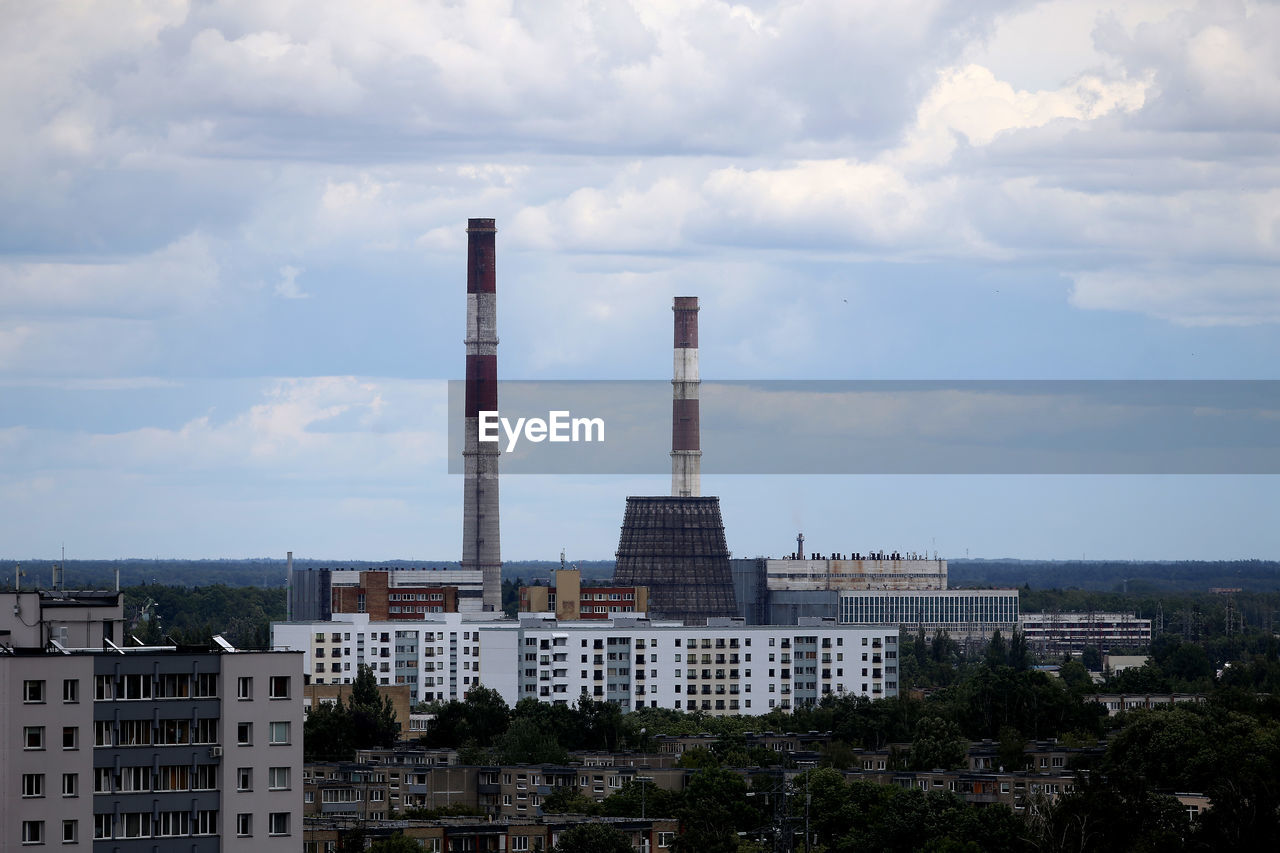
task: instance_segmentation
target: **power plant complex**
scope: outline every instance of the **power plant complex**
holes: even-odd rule
[[[314,684],[349,684],[360,664],[371,664],[381,683],[408,685],[414,702],[458,699],[479,683],[495,688],[507,699],[570,703],[581,697],[617,702],[624,709],[659,707],[724,714],[756,713],[816,702],[829,693],[885,697],[898,694],[898,636],[901,629],[976,639],[1018,627],[1017,590],[948,590],[946,560],[915,553],[805,554],[802,535],[795,551],[783,558],[731,559],[718,497],[701,495],[699,299],[688,295],[674,298],[670,495],[627,497],[612,581],[589,583],[561,565],[553,587],[525,587],[515,620],[502,614],[499,494],[499,443],[480,440],[480,414],[498,410],[495,219],[468,220],[463,459],[463,545],[459,569],[290,570],[290,621],[273,625],[274,644],[304,652],[307,678]]]

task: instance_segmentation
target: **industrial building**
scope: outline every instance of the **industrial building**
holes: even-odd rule
[[[327,621],[336,613],[370,613],[375,619],[410,620],[420,619],[431,613],[456,612],[480,613],[483,609],[483,573],[477,570],[417,568],[339,569],[323,568],[297,569],[290,567],[288,578],[288,618],[297,621]]]
[[[523,613],[553,613],[558,620],[603,620],[617,614],[646,614],[648,610],[648,591],[646,587],[603,585],[583,586],[580,573],[577,569],[559,569],[554,574],[554,586],[521,586],[519,592],[519,611]]]
[[[977,641],[990,637],[997,629],[1008,635],[1018,626],[1019,596],[1017,589],[949,590],[947,561],[925,554],[892,552],[804,554],[802,535],[797,537],[797,550],[786,558],[733,559],[731,565],[739,616],[748,624],[793,624],[804,618],[832,618],[845,625],[896,625],[906,634],[923,630],[928,637],[943,630],[956,639]]]
[[[522,698],[569,705],[581,696],[618,703],[624,710],[645,707],[697,710],[713,714],[759,714],[817,702],[827,694],[852,694],[878,698],[898,695],[897,627],[839,625],[833,620],[805,620],[793,626],[749,626],[736,619],[713,619],[704,627],[618,615],[603,621],[559,621],[540,614],[527,614],[518,621],[477,619],[460,614],[430,614],[423,624],[372,622],[367,614],[336,614],[331,622],[273,623],[273,645],[304,652],[303,669],[314,680],[350,682],[361,663],[371,665],[383,684],[409,684],[413,702],[460,700],[477,684],[497,690],[511,706]]]
[[[981,641],[990,637],[998,630],[1008,637],[1019,625],[1019,597],[1017,589],[939,590],[869,590],[858,592],[840,592],[838,602],[839,622],[846,624],[895,624],[905,633],[923,632],[928,638],[942,632],[960,641]]]
[[[1030,647],[1043,653],[1055,654],[1076,651],[1092,646],[1104,650],[1115,648],[1138,648],[1148,645],[1152,638],[1152,623],[1150,619],[1143,619],[1132,613],[1106,612],[1051,612],[1022,614],[1018,622]]]
[[[48,640],[29,646],[7,641],[0,649],[0,812],[1,850],[43,845],[140,853],[180,846],[185,852],[297,850],[301,840],[302,720],[300,654],[278,652],[239,652],[224,643],[212,647],[144,647],[119,645],[104,634],[117,628],[122,617],[118,594],[114,605],[72,604],[78,594],[58,592],[66,606],[45,608],[50,621],[42,621],[29,607],[30,593],[5,593],[5,613],[39,636],[83,629],[98,636],[92,648]],[[78,610],[103,617],[59,625],[58,614]],[[7,618],[1,622],[12,641],[17,635]]]
[[[672,470],[671,496],[628,496],[616,557],[615,584],[648,587],[651,609],[653,616],[699,624],[710,618],[732,617],[736,612],[732,577],[719,497],[701,497],[700,460],[698,302],[696,297],[676,297],[673,305],[674,329],[673,413],[671,462]]]

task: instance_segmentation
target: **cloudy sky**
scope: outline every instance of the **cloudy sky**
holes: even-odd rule
[[[0,10],[0,556],[109,557],[317,556],[338,559],[457,559],[462,481],[447,473],[447,380],[462,377],[466,218],[498,219],[500,375],[520,379],[664,379],[670,375],[671,296],[699,295],[705,379],[1274,379],[1280,356],[1280,9],[1273,3],[779,0],[540,0],[536,2],[2,2]],[[731,548],[739,555],[783,553],[800,527],[815,550],[935,549],[950,557],[1280,558],[1276,476],[708,476],[703,493],[721,494]],[[665,493],[667,476],[511,476],[502,481],[504,557],[611,557],[626,495]]]

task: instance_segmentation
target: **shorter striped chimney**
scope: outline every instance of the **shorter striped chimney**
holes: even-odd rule
[[[671,496],[676,497],[700,497],[700,428],[699,424],[698,303],[697,297],[676,297],[673,305],[674,323],[673,413],[672,430],[672,477]]]

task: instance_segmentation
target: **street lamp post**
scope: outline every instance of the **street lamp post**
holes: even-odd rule
[[[646,818],[646,800],[647,784],[654,781],[653,777],[643,776],[636,776],[635,780],[641,787],[642,804],[641,815],[642,825]],[[641,826],[644,833],[644,853],[649,853],[651,841],[651,827]]]

